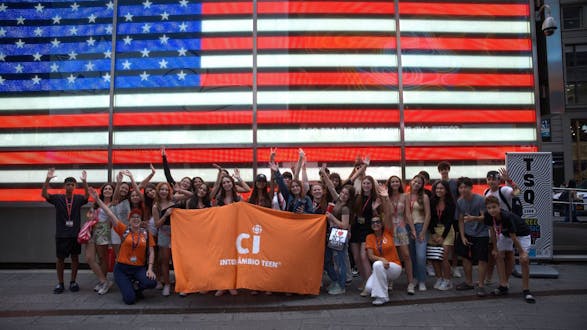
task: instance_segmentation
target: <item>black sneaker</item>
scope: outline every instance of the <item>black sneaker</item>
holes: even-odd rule
[[[508,287],[503,286],[499,286],[491,292],[491,295],[496,296],[503,296],[508,294]]]
[[[70,281],[69,290],[72,292],[78,292],[80,289],[78,284],[74,281],[72,281],[71,283]]]
[[[59,284],[54,288],[53,293],[56,294],[62,294],[64,291],[64,285],[61,283]]]

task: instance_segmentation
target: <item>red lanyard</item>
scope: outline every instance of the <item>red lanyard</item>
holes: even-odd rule
[[[393,217],[396,218],[397,218],[398,210],[399,198],[398,196],[398,199],[392,199],[393,211]]]
[[[441,209],[439,204],[436,208],[437,216],[440,223],[442,218],[442,217],[445,207],[444,205]]]
[[[367,206],[370,202],[371,200],[371,196],[369,196],[369,197],[364,204],[362,208],[361,215],[364,215],[365,210]]]
[[[67,211],[68,221],[71,221],[71,217],[73,202],[74,198],[73,194],[70,201],[69,202],[67,196],[65,196],[66,209]]]
[[[377,249],[379,253],[379,256],[383,257],[383,251],[382,247],[384,238],[383,235],[384,235],[382,232],[382,238],[379,242],[379,239],[378,241],[376,236],[376,240]]]
[[[136,249],[139,246],[141,235],[140,231],[137,236],[136,243],[135,240],[135,236],[133,232],[131,231],[132,250]]]

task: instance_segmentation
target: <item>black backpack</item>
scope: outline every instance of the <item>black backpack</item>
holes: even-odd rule
[[[523,207],[520,199],[516,196],[512,196],[512,205],[509,205],[506,198],[505,197],[502,192],[502,187],[500,186],[498,191],[499,193],[499,197],[505,204],[508,208],[508,212],[509,211],[521,218],[523,214]],[[487,193],[491,189],[487,189],[483,195],[487,195]]]

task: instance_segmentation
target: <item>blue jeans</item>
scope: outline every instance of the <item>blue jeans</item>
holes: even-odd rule
[[[426,233],[425,240],[421,242],[417,239],[419,234],[422,232],[423,224],[419,223],[414,225],[416,230],[416,241],[410,236],[410,256],[414,269],[414,276],[418,282],[425,283],[426,279],[426,252],[428,237],[428,233]]]
[[[324,264],[324,268],[331,280],[338,283],[341,288],[345,289],[346,273],[346,260],[348,252],[348,244],[340,251],[336,250],[326,247],[325,252]],[[335,271],[334,262],[336,265],[336,269]]]
[[[139,291],[155,288],[157,282],[148,278],[146,275],[146,266],[135,266],[118,263],[116,263],[114,269],[114,279],[121,292],[123,300],[126,304],[134,304],[136,300],[136,293],[133,287],[133,281],[138,281],[139,287]]]

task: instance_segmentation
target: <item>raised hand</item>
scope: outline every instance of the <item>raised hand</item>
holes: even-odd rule
[[[156,170],[154,166],[152,165],[154,164],[150,164],[150,168],[153,175],[156,173]]]
[[[84,169],[80,178],[80,179],[82,182],[86,182],[87,180],[87,173]]]
[[[49,181],[58,176],[55,175],[55,168],[50,168],[47,173],[46,179],[48,180],[46,181]]]
[[[162,146],[161,149],[161,155],[166,157],[166,151],[164,146]]]
[[[223,169],[221,166],[215,163],[213,163],[212,166],[220,171],[224,170]]]
[[[370,156],[368,155],[367,154],[363,160],[363,162],[365,165],[369,165],[370,163]]]
[[[387,197],[389,196],[388,192],[388,188],[386,184],[384,183],[379,183],[377,187],[377,192],[379,196],[383,197]]]
[[[120,182],[118,183],[122,182],[123,178],[123,171],[120,171],[117,176],[116,178],[117,182]]]
[[[276,162],[270,162],[269,165],[270,169],[274,172],[277,172],[278,170],[278,166]]]
[[[99,199],[99,196],[97,192],[93,187],[89,187],[88,190],[91,197],[95,200]]]
[[[270,148],[270,162],[275,162],[275,160],[277,148]]]
[[[133,176],[132,173],[128,170],[125,170],[121,171],[122,174],[130,178],[134,177]]]
[[[509,181],[510,179],[509,174],[506,168],[503,167],[498,169],[499,172],[501,177],[502,177],[504,181]]]

